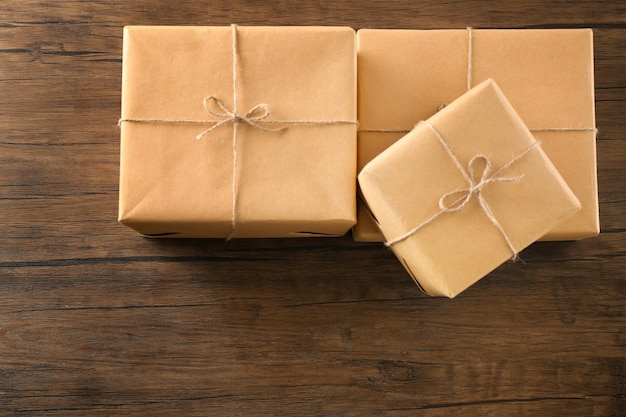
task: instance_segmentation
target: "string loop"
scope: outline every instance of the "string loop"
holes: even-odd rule
[[[483,195],[481,193],[482,189],[489,184],[495,182],[516,182],[522,179],[523,175],[512,177],[500,177],[488,174],[492,163],[487,156],[481,155],[476,155],[469,161],[467,169],[468,187],[454,190],[447,193],[442,196],[439,201],[439,208],[445,212],[453,212],[461,210],[468,204],[472,197],[476,197],[481,204],[481,206],[485,204]],[[484,165],[479,177],[476,174],[480,168],[480,164]]]
[[[207,112],[216,117],[224,119],[211,126],[196,136],[196,139],[200,139],[210,132],[225,124],[232,123],[245,123],[256,129],[269,132],[284,131],[287,127],[269,128],[262,126],[258,123],[267,118],[270,114],[269,104],[261,103],[257,104],[249,110],[243,115],[237,114],[227,108],[223,101],[215,96],[211,95],[203,98],[203,106]],[[210,103],[216,105],[220,110],[213,110]]]

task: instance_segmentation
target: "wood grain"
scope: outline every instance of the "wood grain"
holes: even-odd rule
[[[626,2],[512,1],[274,1],[67,1],[3,0],[0,11],[0,416],[172,415],[423,416],[626,416],[626,117]],[[599,187],[602,235],[581,242],[537,243],[522,253],[525,263],[505,264],[453,301],[421,295],[391,253],[377,244],[353,243],[350,236],[336,239],[250,240],[147,240],[116,223],[117,207],[122,27],[127,24],[225,25],[233,22],[250,25],[348,25],[357,28],[535,28],[594,27]]]

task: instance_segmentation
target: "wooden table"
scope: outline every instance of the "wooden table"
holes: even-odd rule
[[[67,1],[5,0],[0,4],[0,381],[0,416],[172,415],[417,416],[626,416],[626,114],[626,2],[514,1],[426,1],[278,2],[244,1]],[[149,240],[116,223],[117,214],[122,27],[127,24],[224,25],[234,22],[249,25],[348,25],[357,28],[540,28],[593,27],[595,38],[599,185],[602,235],[578,242],[535,244],[521,254],[526,263],[507,263],[453,301],[421,295],[390,251],[377,244],[353,243],[352,238],[251,240]]]

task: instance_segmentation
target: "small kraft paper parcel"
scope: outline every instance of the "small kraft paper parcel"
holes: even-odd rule
[[[548,230],[541,240],[574,240],[598,235],[599,229],[596,160],[596,137],[594,103],[593,46],[592,30],[588,29],[526,30],[385,30],[363,29],[357,32],[359,129],[358,138],[358,170],[384,149],[407,133],[421,120],[425,120],[472,87],[489,78],[495,80],[551,160],[582,204],[582,209]],[[382,241],[382,235],[360,201],[358,207],[358,221],[353,231],[354,239],[364,241]]]
[[[421,289],[429,295],[454,297],[507,260],[517,258],[518,253],[562,221],[580,210],[580,203],[542,149],[542,144],[535,139],[493,80],[486,80],[422,123],[367,164],[358,176],[359,184],[367,205],[377,220],[386,242]]]
[[[343,235],[356,222],[356,33],[347,27],[200,27],[134,26],[124,28],[119,221],[146,236],[231,238],[236,237],[290,237]]]

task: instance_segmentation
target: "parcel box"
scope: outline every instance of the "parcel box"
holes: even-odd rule
[[[547,232],[542,240],[562,240],[579,239],[596,235],[599,231],[596,166],[592,31],[587,29],[529,30],[377,30],[363,29],[358,31],[358,75],[359,79],[358,102],[359,114],[358,165],[359,170],[381,151],[407,133],[421,120],[427,119],[472,87],[489,78],[495,80],[533,134],[582,204],[582,209]],[[360,202],[357,224],[353,231],[356,240],[381,242],[382,236],[364,206]]]
[[[360,173],[358,179],[365,201],[379,223],[387,243],[422,290],[431,295],[453,297],[510,258],[516,259],[519,252],[550,230],[557,224],[580,210],[580,203],[530,132],[494,82],[488,79],[418,126],[367,164]]]
[[[354,29],[345,27],[161,27],[137,26],[124,28],[119,221],[148,236],[194,237],[286,237],[343,235],[356,221],[356,58]]]

